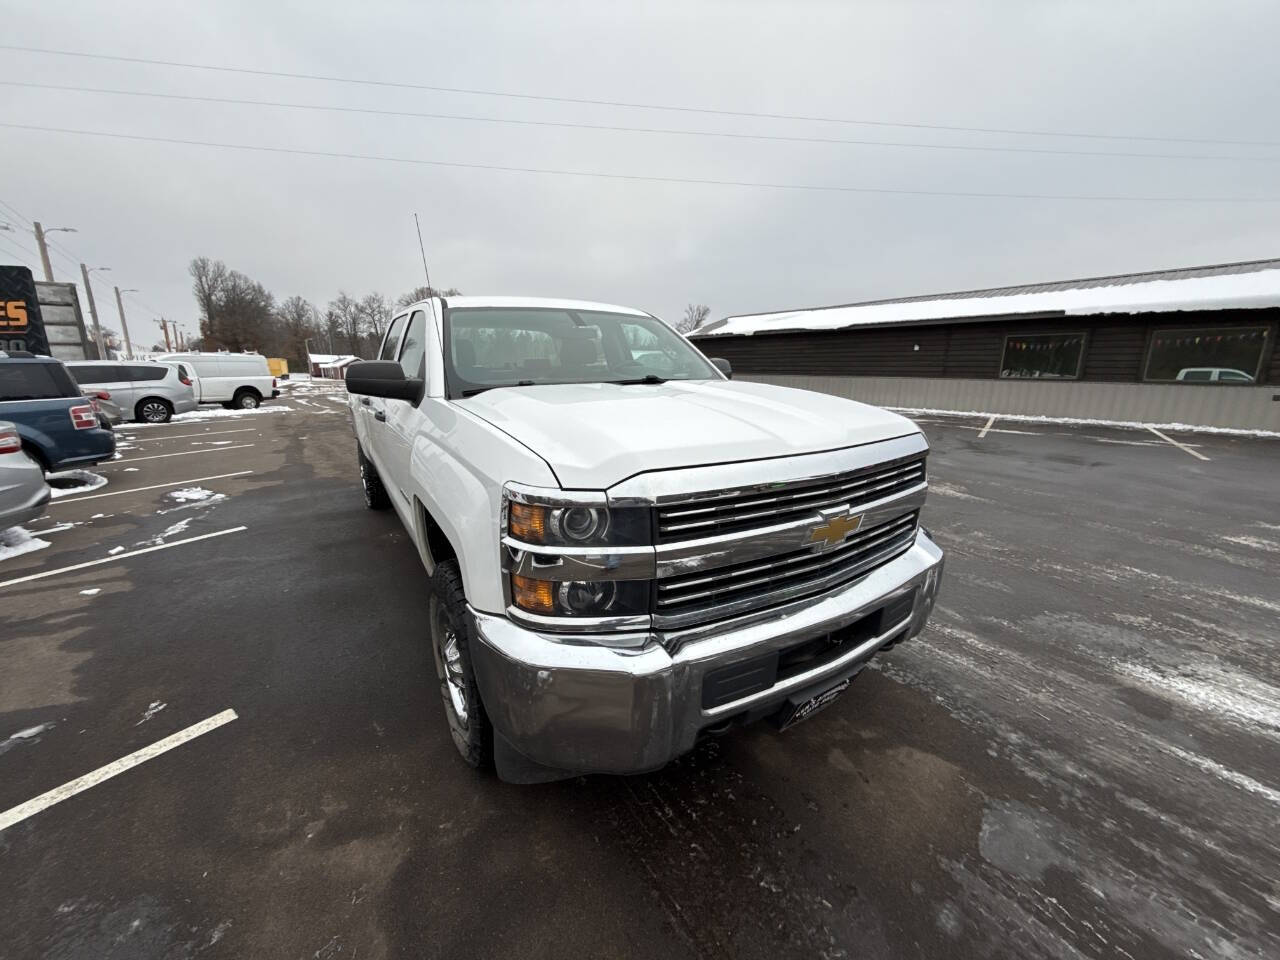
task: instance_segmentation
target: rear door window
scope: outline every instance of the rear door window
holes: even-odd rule
[[[124,368],[127,375],[124,379],[132,381],[157,381],[165,378],[167,368],[148,365],[129,365]]]
[[[36,400],[80,396],[80,390],[61,364],[42,363],[0,362],[0,401]]]

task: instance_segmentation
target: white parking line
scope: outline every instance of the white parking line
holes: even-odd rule
[[[179,487],[193,483],[252,474],[253,470],[242,470],[237,472],[166,483],[133,488],[66,499],[53,500],[49,506],[59,506],[87,500],[171,487]]]
[[[996,416],[991,414],[986,424],[978,435],[978,439],[984,438],[990,430],[996,420]]]
[[[1207,461],[1211,459],[1187,445],[1175,440],[1153,427],[1149,426],[1146,428],[1158,437],[1170,444],[1202,460]]]
[[[252,432],[257,428],[240,428],[238,429],[219,431],[211,431],[203,433],[191,434],[185,434],[165,436],[152,436],[137,438],[129,438],[128,442],[152,442],[176,439],[191,438],[203,438],[209,436],[242,432]]]
[[[239,718],[232,708],[221,712],[78,778],[53,789],[33,799],[0,813],[0,831],[12,826],[86,790],[226,724]]]
[[[24,583],[103,564],[120,561],[136,556],[238,532],[244,531],[248,528],[242,525],[237,527],[133,551],[123,553],[56,569],[28,575],[0,582],[0,588]]]
[[[137,462],[147,460],[179,456],[221,452],[254,446],[256,444],[238,444],[230,446],[221,447],[211,450],[201,450],[185,451],[156,455],[109,461],[109,465],[113,465]]]

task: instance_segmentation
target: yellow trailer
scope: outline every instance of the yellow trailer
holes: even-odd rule
[[[289,367],[286,359],[280,358],[267,358],[268,367],[272,376],[281,378],[289,376]]]

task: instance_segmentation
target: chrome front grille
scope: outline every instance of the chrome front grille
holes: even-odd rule
[[[659,543],[665,544],[764,527],[810,517],[823,508],[882,499],[923,484],[925,480],[925,460],[922,455],[823,478],[777,484],[765,490],[725,491],[658,508],[657,525]]]
[[[919,511],[912,510],[858,531],[834,548],[816,552],[811,546],[765,558],[658,579],[656,597],[656,620],[665,627],[676,629],[813,595],[840,587],[866,574],[907,550],[914,541]]]

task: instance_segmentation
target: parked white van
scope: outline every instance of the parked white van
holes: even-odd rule
[[[193,371],[193,384],[197,400],[202,403],[221,403],[229,408],[246,409],[257,407],[265,399],[279,396],[276,379],[271,375],[266,358],[257,354],[211,353],[160,354],[156,359],[168,362],[183,362]]]

